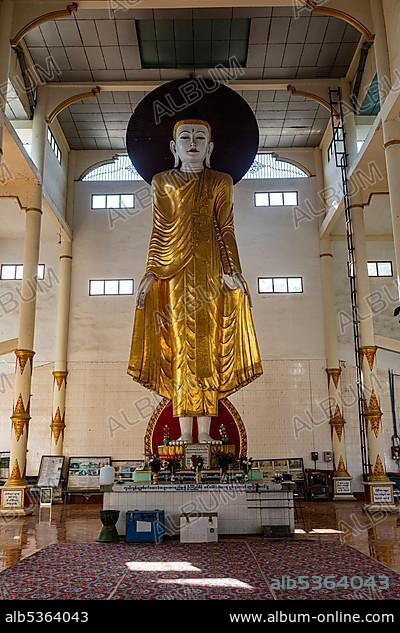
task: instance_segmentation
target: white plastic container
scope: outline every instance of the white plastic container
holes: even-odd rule
[[[185,543],[207,543],[218,542],[218,517],[217,513],[195,513],[193,514],[182,514],[180,517],[180,542]]]

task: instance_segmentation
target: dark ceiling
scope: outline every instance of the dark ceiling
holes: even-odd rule
[[[340,78],[346,75],[360,38],[358,31],[336,18],[305,15],[295,16],[290,8],[191,10],[141,10],[116,11],[113,18],[105,10],[91,11],[80,10],[73,17],[48,23],[32,31],[25,39],[34,63],[45,68],[51,55],[59,69],[52,80],[58,82],[82,82],[166,80],[189,76],[190,70],[201,67],[204,71],[234,54],[245,62],[240,79],[293,79]],[[313,102],[294,97],[285,92],[261,91],[244,91],[243,95],[254,110],[259,124],[261,147],[318,146],[328,120],[327,112]],[[95,98],[72,106],[59,117],[66,136],[72,148],[98,148],[125,149],[125,129],[131,113],[143,94],[138,92],[102,92]]]

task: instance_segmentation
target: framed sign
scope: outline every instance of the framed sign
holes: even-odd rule
[[[393,503],[393,490],[392,486],[379,485],[375,486],[372,486],[373,503],[386,503],[390,504]]]
[[[40,507],[51,507],[53,499],[53,488],[51,487],[42,487],[40,490]]]
[[[2,489],[2,506],[5,508],[21,508],[23,501],[23,490]]]
[[[111,457],[91,457],[70,457],[69,460],[68,471],[67,490],[71,491],[75,490],[100,491],[100,481],[99,483],[100,469],[106,465],[111,465]]]
[[[210,468],[210,448],[208,444],[186,444],[185,449],[185,467],[191,470],[192,464],[191,457],[195,455],[203,457],[203,468]]]
[[[54,488],[58,488],[60,482],[64,460],[64,456],[42,456],[39,471],[37,486],[39,487]]]
[[[305,479],[303,462],[303,458],[291,458],[287,459],[255,459],[253,463],[253,468],[259,468],[263,473],[264,479],[268,480],[272,480],[276,474],[290,474],[293,481],[302,481]]]
[[[115,470],[115,481],[133,481],[133,474],[137,468],[142,469],[144,464],[144,460],[112,460],[111,464]]]
[[[351,484],[351,480],[345,480],[335,479],[334,483],[335,487],[335,494],[343,494],[348,495],[352,494]]]
[[[0,452],[0,480],[7,480],[9,475],[9,468],[10,452]]]

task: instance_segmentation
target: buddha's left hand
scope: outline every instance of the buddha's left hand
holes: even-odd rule
[[[231,275],[225,275],[229,280],[227,284],[228,288],[232,289],[232,290],[236,289],[240,289],[243,295],[247,295],[249,300],[250,305],[252,308],[252,303],[251,296],[248,289],[247,285],[243,276],[240,272],[236,272]]]

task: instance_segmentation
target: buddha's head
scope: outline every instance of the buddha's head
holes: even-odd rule
[[[211,140],[211,128],[208,122],[202,120],[192,119],[178,121],[175,125],[173,132],[173,139],[170,143],[170,147],[175,159],[175,167],[178,167],[180,161],[182,164],[182,169],[187,171],[191,170],[196,171],[201,171],[205,166],[210,167],[210,159],[214,146]]]

